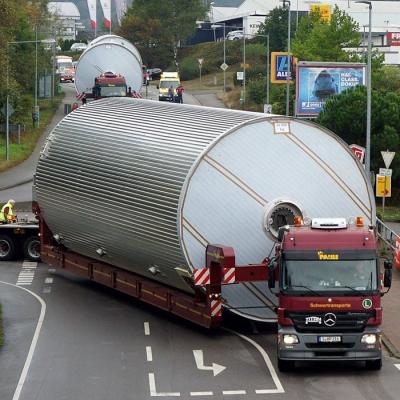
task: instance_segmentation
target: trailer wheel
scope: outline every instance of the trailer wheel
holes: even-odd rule
[[[0,235],[0,261],[7,261],[13,259],[15,255],[16,249],[13,239],[5,235]]]
[[[283,360],[278,358],[278,368],[280,372],[289,372],[293,370],[295,365],[294,362],[295,361],[287,360]]]
[[[381,370],[382,366],[382,359],[380,358],[381,359],[373,360],[366,361],[366,368],[369,370]]]
[[[25,259],[27,259],[31,261],[40,261],[40,241],[38,237],[36,236],[29,236],[25,241],[23,245],[23,252]]]

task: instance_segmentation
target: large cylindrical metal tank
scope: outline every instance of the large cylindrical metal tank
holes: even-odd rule
[[[74,251],[112,264],[187,291],[191,290],[182,278],[182,273],[204,265],[206,243],[219,243],[231,246],[235,249],[238,264],[258,263],[269,255],[274,245],[278,227],[292,221],[294,214],[316,217],[364,216],[367,222],[372,222],[375,214],[373,192],[360,163],[344,142],[332,133],[308,121],[248,112],[164,103],[126,98],[111,98],[93,102],[76,110],[61,121],[50,135],[41,154],[36,173],[35,188],[40,208],[51,231],[63,238],[63,244]],[[223,286],[223,294],[227,304],[239,313],[255,319],[266,320],[272,315],[265,307],[267,289],[265,284]],[[106,254],[100,257],[99,248]]]
[[[124,76],[126,80],[127,86],[138,92],[139,92],[142,86],[143,79],[142,62],[141,57],[136,47],[125,39],[115,35],[104,35],[97,38],[90,43],[88,47],[81,55],[77,64],[75,74],[75,86],[78,93],[86,92],[90,93],[94,85],[94,79],[101,74],[109,71]]]

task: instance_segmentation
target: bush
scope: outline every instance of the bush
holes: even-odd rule
[[[264,104],[266,96],[266,83],[264,79],[261,80],[251,81],[247,86],[248,99],[256,104]]]
[[[190,80],[198,77],[199,75],[199,68],[198,61],[192,58],[188,57],[188,58],[183,59],[180,64],[180,78],[183,80]]]

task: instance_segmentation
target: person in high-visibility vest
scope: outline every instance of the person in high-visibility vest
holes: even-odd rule
[[[0,223],[12,223],[15,219],[15,217],[13,213],[13,208],[15,204],[15,200],[11,199],[1,208],[0,217]]]

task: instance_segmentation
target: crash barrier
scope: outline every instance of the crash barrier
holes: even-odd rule
[[[376,226],[377,230],[378,237],[387,245],[393,254],[394,258],[394,264],[396,268],[400,270],[400,236],[393,230],[385,224],[381,220],[377,218]]]

